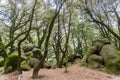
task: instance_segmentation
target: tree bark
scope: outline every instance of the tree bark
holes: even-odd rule
[[[22,73],[22,71],[20,66],[21,62],[21,45],[24,40],[26,40],[29,35],[30,31],[31,31],[33,18],[34,14],[35,7],[37,3],[37,0],[35,0],[35,1],[34,5],[32,9],[32,14],[29,16],[30,20],[30,25],[28,30],[24,38],[19,41],[18,44],[18,59],[17,68],[20,74]]]
[[[45,49],[44,54],[39,64],[35,67],[33,71],[32,78],[38,78],[39,77],[38,73],[42,65],[43,65],[48,53],[48,48],[50,36],[53,29],[54,23],[54,22],[60,11],[60,9],[61,9],[64,2],[63,0],[63,2],[60,6],[58,10],[55,14],[49,26],[48,33],[48,34],[45,41]]]

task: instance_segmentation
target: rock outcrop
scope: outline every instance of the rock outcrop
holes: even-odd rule
[[[119,67],[120,69],[120,62],[119,64],[120,61],[116,52],[115,47],[114,49],[107,38],[101,38],[97,39],[99,38],[96,39],[93,41],[93,45],[92,45],[84,56],[82,60],[81,61],[81,65],[84,66],[90,67],[93,68],[97,68],[106,67],[106,68],[111,70],[109,71],[115,72],[120,71]]]

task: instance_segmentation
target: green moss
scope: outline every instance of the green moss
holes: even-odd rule
[[[98,68],[103,67],[103,60],[101,56],[93,54],[94,55],[89,56],[88,61],[88,67],[93,68]]]
[[[22,70],[26,70],[24,71],[28,70],[27,71],[31,69],[31,68],[27,62],[26,61],[22,61],[24,62],[21,62],[21,66]]]
[[[10,55],[9,55],[5,62],[5,66],[4,66],[6,70],[9,66],[12,66],[12,69],[16,69],[17,67],[17,63],[18,55],[16,54],[12,54]]]
[[[6,73],[8,73],[12,71],[12,66],[8,66],[4,71]]]
[[[6,60],[4,66],[5,71],[6,69],[10,70],[7,68],[11,66],[13,71],[14,70],[17,69],[18,56],[18,54],[14,54],[16,53],[9,55]],[[24,60],[23,56],[21,60],[23,61]]]
[[[115,49],[110,45],[104,45],[101,50],[99,54],[101,54],[99,55],[103,57],[101,58],[103,58],[105,63],[109,60],[119,59],[118,58],[118,56]]]
[[[40,61],[39,60],[35,58],[31,58],[29,62],[29,65],[34,68],[35,67],[38,65]]]
[[[109,72],[114,73],[116,73],[120,71],[120,63],[118,61],[114,60],[110,60],[106,62],[108,63],[105,64],[105,66]]]

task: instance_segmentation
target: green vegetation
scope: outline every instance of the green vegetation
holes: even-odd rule
[[[119,0],[41,0],[30,0],[28,3],[28,0],[9,0],[11,1],[4,0],[0,0],[0,67],[4,67],[7,73],[8,72],[12,70],[18,70],[20,74],[21,72],[22,74],[22,70],[29,70],[33,67],[33,78],[39,77],[38,76],[38,71],[45,66],[50,67],[60,68],[65,67],[65,71],[67,72],[67,68],[69,64],[73,64],[77,62],[82,62],[82,64],[87,66],[100,68],[98,67],[105,67],[109,70],[114,73],[118,71],[119,71],[119,64],[120,52],[119,54],[120,48],[120,9],[118,9],[120,4]],[[113,67],[111,60],[116,59],[114,58],[118,59],[118,62],[116,62]],[[26,60],[22,61],[20,57],[24,57]],[[99,40],[97,36],[104,39],[100,40]],[[118,52],[114,51],[114,49],[118,49]],[[86,63],[90,63],[89,65]],[[94,55],[90,55],[93,54],[94,52]],[[115,54],[118,53],[118,55]],[[115,46],[113,47],[110,46]]]
[[[16,53],[12,53],[14,54],[9,55],[6,60],[4,66],[5,71],[6,73],[10,71],[16,70],[17,68],[18,58],[18,54]],[[21,58],[22,62],[24,59],[25,58]]]
[[[6,61],[5,62],[5,66],[4,64],[5,68],[6,69],[10,66],[11,66],[13,70],[17,68],[17,64],[18,54],[12,54],[8,56]]]
[[[0,67],[3,67],[4,65],[4,61],[2,57],[0,57]]]
[[[26,70],[27,71],[31,69],[30,65],[25,61],[23,61],[22,60],[21,65],[22,70]]]
[[[111,60],[107,61],[107,62],[105,66],[108,72],[115,73],[120,72],[120,63],[118,62],[112,61],[114,60]]]

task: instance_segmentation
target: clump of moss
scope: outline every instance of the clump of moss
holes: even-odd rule
[[[16,54],[12,54],[10,55],[9,55],[5,62],[5,65],[4,66],[6,70],[9,66],[12,66],[12,69],[16,69],[17,65],[17,63],[18,55]]]
[[[22,71],[23,70],[27,71],[31,69],[31,68],[27,62],[26,61],[22,61],[21,64]]]
[[[119,61],[114,60],[110,60],[106,62],[108,63],[105,64],[105,66],[108,72],[113,73],[115,73],[120,72],[120,65]]]
[[[29,64],[32,68],[36,67],[39,63],[40,61],[39,60],[35,58],[31,58],[29,62]]]
[[[6,60],[4,66],[5,73],[7,71],[8,72],[14,70],[18,69],[17,68],[18,56],[18,54],[14,54],[16,53],[9,55]],[[24,60],[24,58],[21,58],[21,60]],[[10,69],[11,70],[8,69],[9,67]]]
[[[13,71],[12,66],[8,66],[4,71],[5,73],[9,73],[9,72]]]

